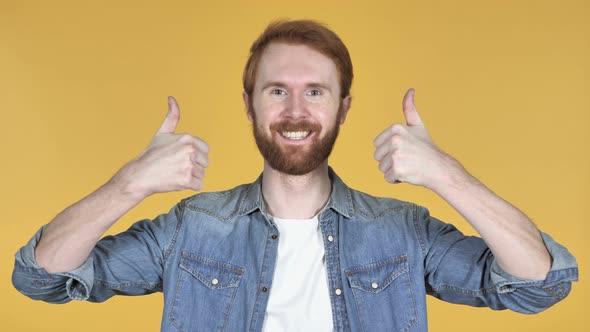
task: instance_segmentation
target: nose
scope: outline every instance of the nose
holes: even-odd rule
[[[297,95],[292,95],[287,98],[284,113],[285,116],[296,120],[299,119],[307,117],[307,108],[305,100],[301,97]]]

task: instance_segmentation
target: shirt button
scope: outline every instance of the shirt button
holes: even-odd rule
[[[373,282],[371,285],[371,286],[373,289],[377,289],[379,287],[377,283]]]
[[[328,241],[331,242],[333,242],[334,239],[332,235],[329,235],[328,237]]]
[[[342,290],[338,288],[335,290],[335,294],[337,295],[341,295],[342,294]]]
[[[261,290],[263,292],[267,292],[268,290],[268,288],[266,287],[262,287]]]
[[[274,240],[278,238],[278,235],[274,234],[270,237]]]
[[[220,282],[219,281],[217,278],[213,278],[215,279],[212,279],[211,283],[214,285],[216,285]]]

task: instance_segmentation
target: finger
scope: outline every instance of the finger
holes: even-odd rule
[[[385,158],[380,162],[379,166],[379,170],[384,173],[385,173],[389,172],[393,165],[393,159],[390,155],[389,157]]]
[[[384,130],[374,139],[373,144],[376,147],[378,147],[387,141],[394,133],[394,132],[391,125]]]
[[[180,111],[177,103],[174,97],[170,96],[168,98],[168,112],[164,120],[161,125],[156,134],[169,133],[174,133],[178,124],[180,116]]]
[[[203,181],[204,180],[193,177],[189,184],[187,185],[187,189],[191,189],[195,191],[199,191],[199,190],[203,189],[204,185]]]
[[[191,156],[191,160],[196,164],[204,168],[207,168],[209,164],[209,159],[207,154],[199,153],[195,153]]]
[[[408,126],[423,126],[423,123],[418,113],[415,105],[414,98],[415,90],[412,88],[405,93],[402,104],[405,119]]]
[[[377,147],[374,153],[374,159],[378,161],[380,161],[387,155],[391,153],[394,147],[390,144],[388,142],[384,142],[384,143]]]
[[[205,170],[203,167],[199,166],[194,166],[191,171],[191,175],[195,178],[200,179],[204,179],[205,174]]]
[[[203,140],[196,137],[195,138],[195,145],[197,148],[198,149],[204,153],[207,154],[209,153],[209,145]]]

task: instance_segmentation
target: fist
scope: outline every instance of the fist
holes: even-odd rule
[[[201,190],[204,185],[203,181],[205,174],[205,169],[209,163],[209,148],[206,142],[189,134],[176,134],[175,132],[180,116],[180,112],[177,102],[173,97],[168,97],[168,112],[164,120],[146,149],[137,157],[124,166],[115,176],[116,180],[123,182],[128,190],[141,196],[146,197],[152,194],[189,189],[196,190]]]
[[[405,94],[402,105],[406,124],[394,124],[388,127],[374,139],[375,150],[374,157],[379,163],[379,169],[384,175],[386,181],[392,183],[405,182],[430,188],[444,175],[448,162],[448,156],[437,147],[432,141],[418,113],[414,103],[414,89],[409,89]]]

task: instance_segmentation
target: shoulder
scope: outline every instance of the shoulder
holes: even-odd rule
[[[358,190],[350,189],[351,200],[355,213],[359,214],[368,219],[377,219],[390,214],[415,214],[419,206],[413,203],[393,198],[381,197],[368,194]]]
[[[184,207],[185,213],[203,213],[224,221],[231,219],[240,213],[245,212],[252,203],[247,201],[257,196],[254,192],[256,183],[250,183],[248,184],[242,184],[230,189],[221,191],[207,192],[200,193],[183,199],[181,203]]]

